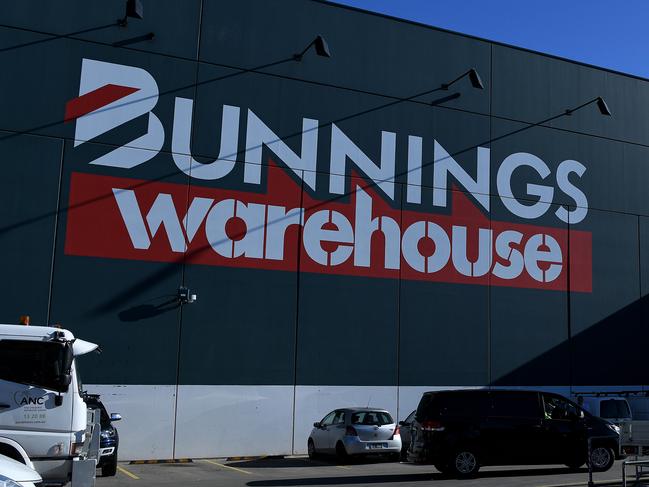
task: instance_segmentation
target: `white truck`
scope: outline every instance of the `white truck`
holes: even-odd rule
[[[649,456],[649,391],[615,391],[613,392],[592,392],[575,394],[577,403],[593,415],[606,419],[620,427],[620,452],[625,455],[632,456]]]
[[[88,424],[89,414],[80,389],[81,385],[75,358],[97,349],[98,345],[75,338],[70,331],[51,327],[12,325],[0,325],[0,454],[29,465],[31,460],[35,469],[41,475],[44,484],[63,485],[73,480],[73,485],[94,485],[96,455],[88,455],[93,425]]]

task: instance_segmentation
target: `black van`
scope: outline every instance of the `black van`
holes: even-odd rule
[[[475,474],[481,465],[501,465],[564,464],[571,468],[578,468],[587,462],[587,437],[606,437],[592,440],[591,460],[594,470],[607,471],[619,455],[619,430],[615,425],[584,411],[574,403],[557,394],[533,391],[493,390],[461,390],[430,392],[424,394],[417,409],[411,430],[412,438],[407,457],[409,462],[433,464],[440,472],[463,476]]]

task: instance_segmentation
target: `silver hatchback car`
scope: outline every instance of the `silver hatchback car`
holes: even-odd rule
[[[399,427],[394,421],[388,411],[382,409],[366,408],[343,408],[330,412],[321,421],[314,423],[314,427],[308,439],[308,454],[312,459],[323,453],[336,454],[340,459],[344,459],[349,455],[388,454],[397,459],[400,453],[402,445]]]

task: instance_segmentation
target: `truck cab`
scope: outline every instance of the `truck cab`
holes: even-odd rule
[[[0,453],[26,464],[31,460],[36,471],[41,475],[44,483],[64,485],[72,479],[73,468],[78,464],[86,436],[88,412],[80,389],[81,385],[76,358],[97,349],[97,345],[74,337],[70,331],[51,327],[11,325],[0,325],[0,428]]]

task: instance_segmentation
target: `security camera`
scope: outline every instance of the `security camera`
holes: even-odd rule
[[[182,304],[189,304],[195,302],[197,299],[197,294],[192,294],[189,288],[184,286],[178,287],[177,299]]]

